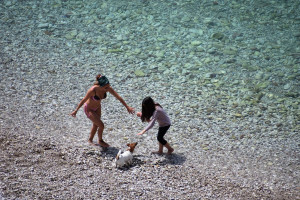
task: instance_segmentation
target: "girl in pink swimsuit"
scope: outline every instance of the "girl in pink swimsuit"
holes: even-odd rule
[[[88,141],[89,143],[94,145],[93,140],[94,137],[96,132],[98,132],[98,143],[103,147],[108,147],[109,145],[105,142],[103,141],[102,134],[104,129],[104,125],[101,119],[101,100],[106,98],[106,93],[108,92],[112,94],[116,98],[124,105],[129,113],[131,114],[135,113],[133,108],[128,106],[126,103],[110,85],[109,81],[106,77],[99,74],[96,77],[96,81],[92,87],[88,90],[85,96],[80,102],[77,107],[70,115],[74,117],[76,117],[77,112],[83,104],[84,106],[84,111],[86,115],[92,122],[93,123]]]

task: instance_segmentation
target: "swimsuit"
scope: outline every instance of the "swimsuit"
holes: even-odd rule
[[[96,108],[93,109],[89,108],[88,110],[87,105],[87,103],[85,103],[84,106],[84,111],[88,118],[90,118],[91,114],[90,115],[89,110],[91,110],[95,112],[96,112],[97,109],[100,108],[101,105],[100,105]],[[101,99],[100,97],[96,95],[96,91],[94,89],[95,95],[90,97],[93,101],[99,101],[100,103]],[[106,98],[106,93],[105,92],[103,100],[104,99]]]
[[[95,95],[90,98],[95,101],[100,101],[101,100],[100,97],[99,98],[96,94],[96,92],[94,88]]]
[[[92,117],[91,116],[91,113],[90,115],[89,110],[93,110],[92,111],[96,112],[97,109],[100,108],[100,104],[97,108],[93,109],[90,109],[92,108],[88,109],[87,106],[87,105],[85,102],[84,107],[84,111],[88,118]]]

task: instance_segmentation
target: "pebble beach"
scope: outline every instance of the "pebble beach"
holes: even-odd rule
[[[233,199],[287,199],[300,199],[300,134],[300,2],[283,0],[273,1],[252,0],[238,1],[180,0],[176,1],[150,0],[121,1],[117,0],[40,0],[1,0],[0,5],[0,172],[0,200],[21,199]],[[122,104],[110,94],[102,102],[102,119],[105,125],[103,138],[111,146],[105,150],[100,147],[88,145],[88,140],[91,124],[81,108],[75,119],[69,115],[92,86],[98,73],[108,77],[113,88],[137,112],[141,110],[141,101],[149,95],[163,107],[173,123],[165,137],[175,150],[172,155],[154,155],[150,153],[158,148],[156,137],[158,125],[142,136],[136,136],[147,124],[134,115],[130,115]],[[131,167],[117,168],[113,167],[113,160],[120,149],[126,150],[126,143],[138,142]]]

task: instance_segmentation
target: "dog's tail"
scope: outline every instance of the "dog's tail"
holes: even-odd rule
[[[116,157],[116,160],[119,160],[119,156],[120,156],[122,151],[120,149]]]

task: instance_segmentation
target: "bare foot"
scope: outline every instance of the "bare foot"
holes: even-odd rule
[[[97,146],[97,144],[93,143],[93,141],[88,140],[88,143],[93,146]]]
[[[169,155],[173,153],[174,149],[172,147],[170,150],[169,149],[167,154]]]
[[[102,140],[100,140],[99,143],[100,146],[104,147],[108,147],[111,146]]]
[[[152,154],[156,154],[161,155],[163,154],[163,152],[157,151],[153,151]]]

